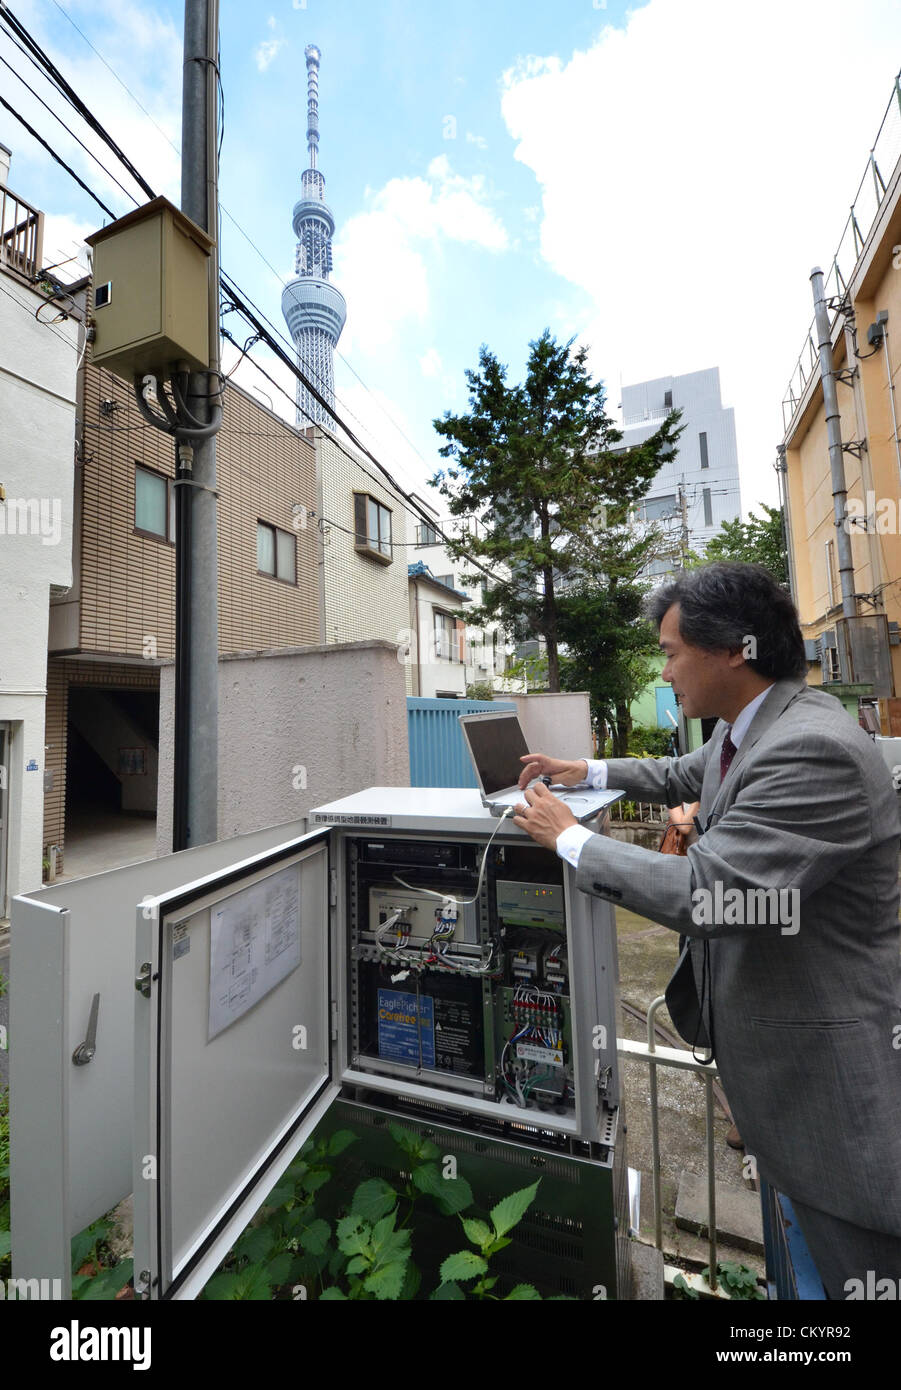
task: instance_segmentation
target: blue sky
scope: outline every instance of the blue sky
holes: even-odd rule
[[[890,0],[761,0],[752,8],[721,0],[650,0],[632,7],[594,0],[280,0],[261,5],[222,0],[220,17],[225,116],[220,189],[223,203],[283,279],[294,270],[291,213],[305,165],[306,43],[320,46],[320,164],[337,224],[333,278],[349,303],[336,369],[338,403],[385,463],[417,490],[440,463],[432,418],[466,406],[465,376],[484,341],[520,376],[529,344],[545,328],[590,344],[592,371],[605,380],[614,416],[621,383],[720,365],[725,404],[735,406],[744,506],[776,498],[772,464],[781,434],[780,401],[812,315],[808,271],[832,256],[901,60],[901,5]],[[178,156],[67,22],[70,15],[175,145],[179,144],[182,5],[164,0],[12,0],[13,7],[159,191],[179,200]],[[68,255],[103,216],[3,110],[0,140],[14,150],[9,186],[48,213],[47,251]],[[3,68],[1,89],[119,214],[132,206]],[[279,281],[224,216],[222,264],[281,327]],[[37,75],[2,38],[0,52],[46,95]],[[239,380],[273,394],[250,367],[241,367]],[[290,404],[276,393],[273,406],[291,416]]]

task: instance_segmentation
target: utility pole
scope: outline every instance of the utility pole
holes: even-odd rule
[[[678,485],[678,497],[680,516],[679,545],[680,559],[680,567],[684,570],[687,556],[689,535],[687,513],[687,502],[683,478]]]
[[[218,837],[218,602],[216,452],[215,431],[208,437],[177,441],[176,510],[177,581],[176,592],[175,786],[174,791],[173,850],[215,841]],[[190,374],[186,403],[195,424],[204,427],[221,417],[222,380],[219,371],[218,164],[217,148],[218,0],[185,0],[181,203],[183,212],[207,232],[213,242],[209,263],[209,372]]]

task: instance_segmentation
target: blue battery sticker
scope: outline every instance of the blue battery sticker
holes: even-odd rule
[[[426,996],[417,997],[414,993],[379,989],[378,994],[378,1032],[379,1056],[384,1059],[420,1065],[420,1042],[422,1065],[433,1068],[435,1064],[434,1016],[433,998]]]

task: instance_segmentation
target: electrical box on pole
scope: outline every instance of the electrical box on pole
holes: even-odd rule
[[[160,196],[85,239],[93,249],[93,363],[130,382],[138,375],[166,376],[179,364],[187,364],[193,370],[207,370],[210,359],[209,320],[209,263],[213,242],[206,232],[165,198]]]

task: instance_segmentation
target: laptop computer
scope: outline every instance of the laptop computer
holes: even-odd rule
[[[524,764],[519,759],[529,751],[517,714],[512,711],[457,716],[473,763],[483,805],[495,816],[501,816],[508,806],[520,804],[525,799],[517,781]],[[570,810],[579,822],[589,820],[622,796],[624,792],[616,789],[596,790],[592,788],[553,786],[549,788]]]

